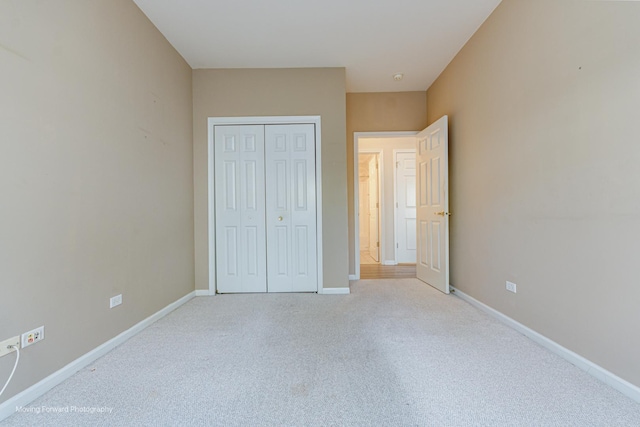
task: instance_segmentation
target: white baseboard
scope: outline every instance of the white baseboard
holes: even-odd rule
[[[355,275],[349,275],[349,280],[352,281],[359,280],[357,275],[353,274]]]
[[[326,295],[331,294],[337,295],[338,294],[343,295],[350,294],[350,288],[346,287],[342,288],[323,288],[321,293]]]
[[[600,366],[594,363],[539,333],[481,302],[459,290],[452,287],[455,291],[453,294],[468,302],[474,306],[494,317],[554,353],[563,358],[572,364],[632,399],[640,403],[640,387],[634,385],[619,377]]]
[[[147,327],[195,297],[196,292],[194,291],[174,302],[106,342],[71,362],[62,368],[27,389],[8,399],[0,405],[0,422],[15,413],[17,407],[24,407],[39,397],[110,351],[134,336]]]
[[[216,294],[211,292],[210,290],[195,290],[195,295],[196,297],[205,296],[211,296]]]
[[[394,266],[399,264],[394,260],[386,260],[381,264],[388,266]]]

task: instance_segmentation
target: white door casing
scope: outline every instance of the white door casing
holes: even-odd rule
[[[360,258],[361,252],[357,249],[359,248],[360,230],[361,225],[359,219],[360,212],[359,203],[360,196],[359,179],[359,171],[361,167],[359,164],[359,153],[377,152],[379,156],[380,174],[383,182],[385,177],[384,154],[384,149],[368,149],[363,147],[362,142],[369,138],[412,138],[414,150],[415,148],[415,138],[418,132],[412,131],[404,132],[354,132],[353,136],[354,140],[353,155],[353,191],[355,203],[353,207],[353,219],[355,227],[354,238],[355,236],[355,243],[354,247],[355,251],[354,274],[350,274],[349,280],[358,280],[360,277]],[[384,242],[385,230],[385,209],[384,204],[380,211],[380,235],[382,239],[380,251],[380,257],[383,264],[395,265],[395,258],[391,263],[387,258],[387,253]],[[380,185],[380,198],[384,203],[385,197],[385,192],[384,185]]]
[[[398,151],[395,156],[396,170],[396,211],[395,221],[396,237],[396,261],[399,263],[416,263],[416,170],[416,155],[415,151]]]
[[[264,126],[215,126],[215,190],[217,195],[216,212],[216,256],[218,292],[266,292],[266,272],[264,150]]]
[[[379,186],[380,186],[379,171],[379,160],[378,155],[372,155],[368,165],[369,167],[369,190],[368,194],[369,206],[369,254],[376,262],[380,262],[380,217],[379,213],[380,209]]]
[[[266,125],[265,130],[266,199],[267,249],[267,280],[269,292],[315,292],[317,288],[316,239],[316,183],[314,127],[311,123],[297,125]]]
[[[449,294],[449,222],[448,175],[448,117],[444,116],[417,135],[417,235],[418,239],[417,250],[417,278],[445,293]]]

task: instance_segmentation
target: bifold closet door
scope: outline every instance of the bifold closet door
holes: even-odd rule
[[[265,132],[267,255],[268,292],[317,292],[316,216],[315,128],[311,123],[301,125],[265,125]]]
[[[217,291],[221,293],[267,292],[266,248],[265,212],[264,125],[254,126],[216,126],[214,146],[215,165],[216,265]]]

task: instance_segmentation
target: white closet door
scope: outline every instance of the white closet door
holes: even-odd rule
[[[317,292],[316,226],[315,131],[313,124],[302,125],[266,125],[265,130],[266,185],[267,205],[266,209],[268,292]]]
[[[266,280],[265,201],[264,166],[264,125],[246,126],[215,126],[215,145],[216,243],[217,290],[221,293],[267,292]]]

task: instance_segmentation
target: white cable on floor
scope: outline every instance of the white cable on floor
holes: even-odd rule
[[[4,386],[0,392],[0,396],[1,396],[7,387],[11,380],[13,376],[18,365],[19,360],[20,356],[19,346],[10,346],[8,347],[12,347],[16,350],[17,354],[15,363],[12,371],[7,381]]]

